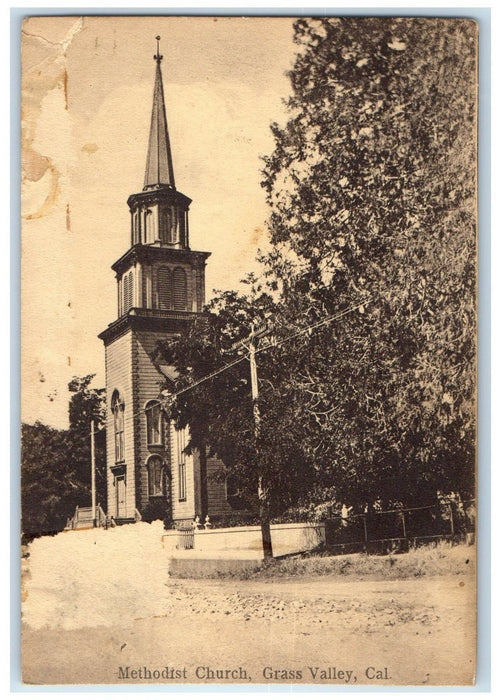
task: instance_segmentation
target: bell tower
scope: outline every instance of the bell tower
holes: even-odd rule
[[[129,196],[128,202],[131,214],[131,246],[139,244],[164,246],[181,250],[189,250],[188,210],[192,200],[176,190],[172,157],[166,115],[161,69],[160,65],[163,57],[159,53],[158,38],[157,40],[156,69],[150,130],[143,192]]]
[[[157,341],[182,332],[193,318],[202,311],[205,300],[205,265],[210,253],[191,250],[189,244],[189,210],[191,199],[176,189],[171,148],[167,122],[161,66],[162,59],[157,36],[154,91],[143,190],[129,196],[127,202],[130,213],[130,247],[112,266],[117,282],[117,318],[98,336],[104,341],[106,358],[108,513],[120,522],[136,519],[146,510],[172,512],[173,492],[184,494],[176,503],[176,518],[191,517],[197,508],[197,488],[190,489],[190,478],[196,483],[196,465],[187,463],[193,456],[182,456],[184,473],[172,467],[172,455],[175,449],[172,426],[166,425],[159,401],[160,391],[172,371],[155,363],[153,354]],[[182,478],[189,480],[183,485],[175,482]]]

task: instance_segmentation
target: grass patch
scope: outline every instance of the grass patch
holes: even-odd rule
[[[340,555],[320,554],[320,553],[295,556],[266,562],[257,570],[244,572],[219,574],[218,578],[260,579],[295,578],[306,578],[322,576],[329,576],[347,580],[352,579],[367,579],[378,580],[407,579],[448,575],[467,576],[475,570],[475,547],[467,544],[452,545],[446,542],[442,542],[435,545],[426,545],[401,554],[369,555],[363,553]]]

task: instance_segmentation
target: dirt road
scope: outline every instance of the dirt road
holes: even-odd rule
[[[157,585],[155,611],[140,615],[127,604],[127,595],[110,598],[109,624],[75,629],[23,627],[23,682],[38,684],[125,683],[298,683],[420,685],[456,685],[473,683],[475,645],[473,636],[475,609],[474,576],[468,577],[447,576],[399,581],[343,581],[336,577],[274,581],[235,581],[165,580],[159,601]]]

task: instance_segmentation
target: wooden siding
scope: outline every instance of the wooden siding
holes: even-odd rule
[[[134,458],[133,429],[132,361],[132,332],[128,331],[108,345],[105,350],[107,401],[107,417],[106,434],[108,514],[117,518],[116,497],[116,481],[111,469],[115,464],[115,445],[114,422],[111,406],[111,401],[114,390],[118,390],[125,404],[124,413],[124,453],[126,469],[126,517],[134,517],[135,501]]]
[[[116,501],[116,480],[110,469],[115,465],[115,452],[113,416],[110,403],[113,392],[117,388],[125,403],[124,420],[124,434],[125,462],[127,471],[126,492],[126,517],[134,517],[135,507],[141,512],[149,501],[147,462],[152,455],[158,455],[163,459],[170,477],[170,497],[172,505],[172,519],[176,522],[192,520],[196,515],[203,517],[201,491],[200,460],[198,454],[186,455],[186,500],[179,500],[179,476],[174,425],[166,424],[164,446],[148,446],[145,407],[148,402],[158,397],[165,383],[165,379],[152,362],[151,355],[158,340],[165,339],[166,334],[152,331],[128,331],[106,347],[107,425],[108,503],[108,513],[117,518]],[[214,479],[215,472],[220,469],[222,462],[216,458],[207,458],[207,510],[210,518],[238,512],[227,502],[225,483]]]
[[[165,448],[157,447],[149,449],[147,439],[147,425],[146,414],[144,410],[146,404],[153,399],[157,398],[165,382],[165,378],[156,368],[150,358],[158,340],[165,339],[166,334],[150,331],[143,331],[134,333],[133,346],[134,402],[136,408],[135,433],[138,497],[137,502],[137,508],[141,511],[149,500],[148,487],[147,460],[153,454],[158,454],[164,461],[169,472],[170,466],[168,443],[169,434],[167,430],[164,441]]]
[[[195,507],[195,493],[194,462],[193,455],[186,455],[186,500],[182,501],[179,500],[179,475],[177,457],[176,429],[171,421],[170,428],[170,450],[172,470],[172,480],[171,484],[172,490],[172,517],[174,521],[187,520],[193,520],[196,514]]]
[[[211,518],[221,515],[229,515],[239,512],[230,506],[226,498],[226,489],[225,482],[215,478],[216,473],[220,470],[223,465],[222,461],[215,457],[207,457],[207,489],[208,513]]]

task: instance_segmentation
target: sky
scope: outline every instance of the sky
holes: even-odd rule
[[[245,275],[256,268],[255,254],[267,245],[266,221],[269,214],[261,181],[262,156],[273,152],[270,123],[286,121],[283,99],[291,93],[287,72],[292,66],[295,53],[291,18],[187,17],[31,17],[24,23],[22,41],[22,148],[23,152],[21,274],[22,421],[32,423],[37,420],[56,427],[66,427],[69,395],[66,388],[71,377],[95,374],[94,387],[104,386],[104,346],[96,336],[117,317],[116,277],[109,267],[130,247],[128,195],[142,190],[153,90],[157,33],[161,36],[162,70],[177,189],[193,199],[190,211],[190,244],[193,250],[211,251],[206,272],[207,299],[214,289],[234,289]]]

